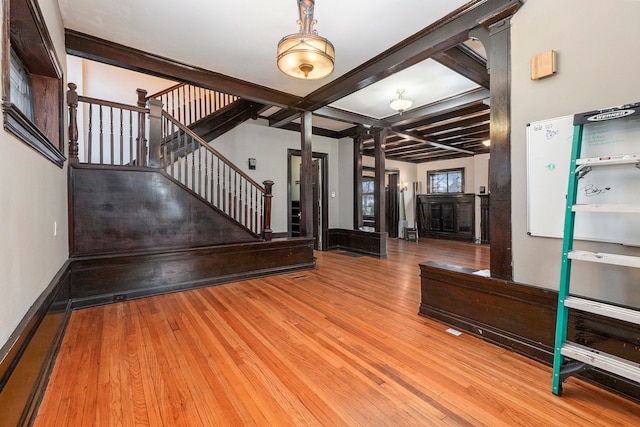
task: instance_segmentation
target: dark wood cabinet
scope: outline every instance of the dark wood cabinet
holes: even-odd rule
[[[417,204],[418,232],[420,237],[432,237],[459,240],[473,242],[475,238],[475,194],[440,194],[436,195],[417,195]]]

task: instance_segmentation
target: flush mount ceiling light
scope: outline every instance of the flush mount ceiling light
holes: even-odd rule
[[[335,60],[335,50],[332,43],[319,35],[313,27],[317,22],[313,18],[315,0],[298,0],[300,32],[286,36],[279,41],[277,49],[277,66],[285,74],[292,77],[303,79],[315,80],[324,78],[333,72]]]
[[[404,98],[404,89],[398,89],[396,97],[390,100],[390,107],[395,110],[400,114],[411,107],[413,105],[414,99]]]

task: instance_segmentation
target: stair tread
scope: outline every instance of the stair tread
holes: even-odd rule
[[[594,349],[578,344],[566,341],[562,345],[561,350],[561,354],[566,357],[585,363],[589,365],[618,375],[640,383],[640,364],[632,361],[628,360]]]
[[[636,310],[615,305],[592,300],[573,296],[565,297],[564,305],[567,307],[604,316],[621,320],[640,325],[640,309]]]
[[[623,213],[640,213],[640,204],[577,204],[572,206],[572,210],[575,212],[600,212]]]
[[[573,250],[568,253],[568,258],[575,260],[622,266],[635,267],[640,267],[640,257],[616,254],[594,252],[579,250]]]

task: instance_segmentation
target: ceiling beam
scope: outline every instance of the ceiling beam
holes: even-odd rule
[[[452,120],[445,123],[436,123],[426,126],[425,125],[414,129],[421,133],[436,134],[440,132],[459,129],[460,130],[473,126],[483,124],[489,124],[490,119],[489,116],[489,112],[487,109],[487,113],[479,116],[465,118],[461,118],[458,120]]]
[[[473,107],[477,109],[479,105],[483,105],[483,101],[490,98],[490,91],[484,88],[477,88],[427,105],[409,110],[401,115],[386,118],[385,121],[389,122],[396,129],[404,127],[412,127],[414,122],[418,120],[424,121],[450,113],[455,114],[462,109]]]
[[[382,120],[344,110],[329,106],[325,106],[314,111],[313,114],[319,116],[344,122],[347,122],[355,124],[362,124],[368,126],[382,128],[386,127],[389,125]]]
[[[462,7],[351,71],[320,88],[305,97],[303,102],[299,107],[308,111],[314,111],[420,62],[431,57],[435,54],[449,49],[467,40],[469,31],[484,23],[490,23],[507,13],[513,13],[520,5],[521,0],[488,0],[480,2],[472,2]],[[293,121],[299,113],[289,110],[280,114],[279,122]]]
[[[453,147],[426,139],[420,136],[410,132],[406,132],[398,131],[392,129],[391,132],[397,135],[407,139],[419,142],[423,142],[434,147],[442,148],[442,149],[454,151],[472,155],[474,154],[474,152]]]
[[[437,53],[431,57],[436,61],[457,73],[476,83],[482,87],[489,89],[489,74],[486,66],[486,62],[479,62],[477,57],[471,57],[464,52],[459,46],[457,46],[442,52]]]
[[[68,54],[163,78],[194,85],[238,96],[242,98],[263,104],[276,105],[284,108],[297,107],[302,102],[302,98],[269,88],[200,68],[181,63],[171,59],[95,37],[72,30],[65,29],[65,40],[66,50]]]

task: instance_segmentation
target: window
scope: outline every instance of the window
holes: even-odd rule
[[[10,74],[10,98],[13,104],[32,121],[34,120],[33,113],[31,79],[28,71],[13,49],[11,49]]]
[[[4,128],[58,166],[62,167],[64,162],[64,126],[63,122],[64,104],[63,81],[62,69],[39,7],[36,0],[5,0],[3,4],[4,26],[10,30],[3,36],[2,61],[2,80]]]
[[[374,198],[375,182],[373,177],[363,177],[362,182],[362,209],[363,217],[367,217],[371,218],[374,217]]]
[[[439,170],[427,172],[428,193],[464,193],[464,168],[457,168],[455,169]]]

